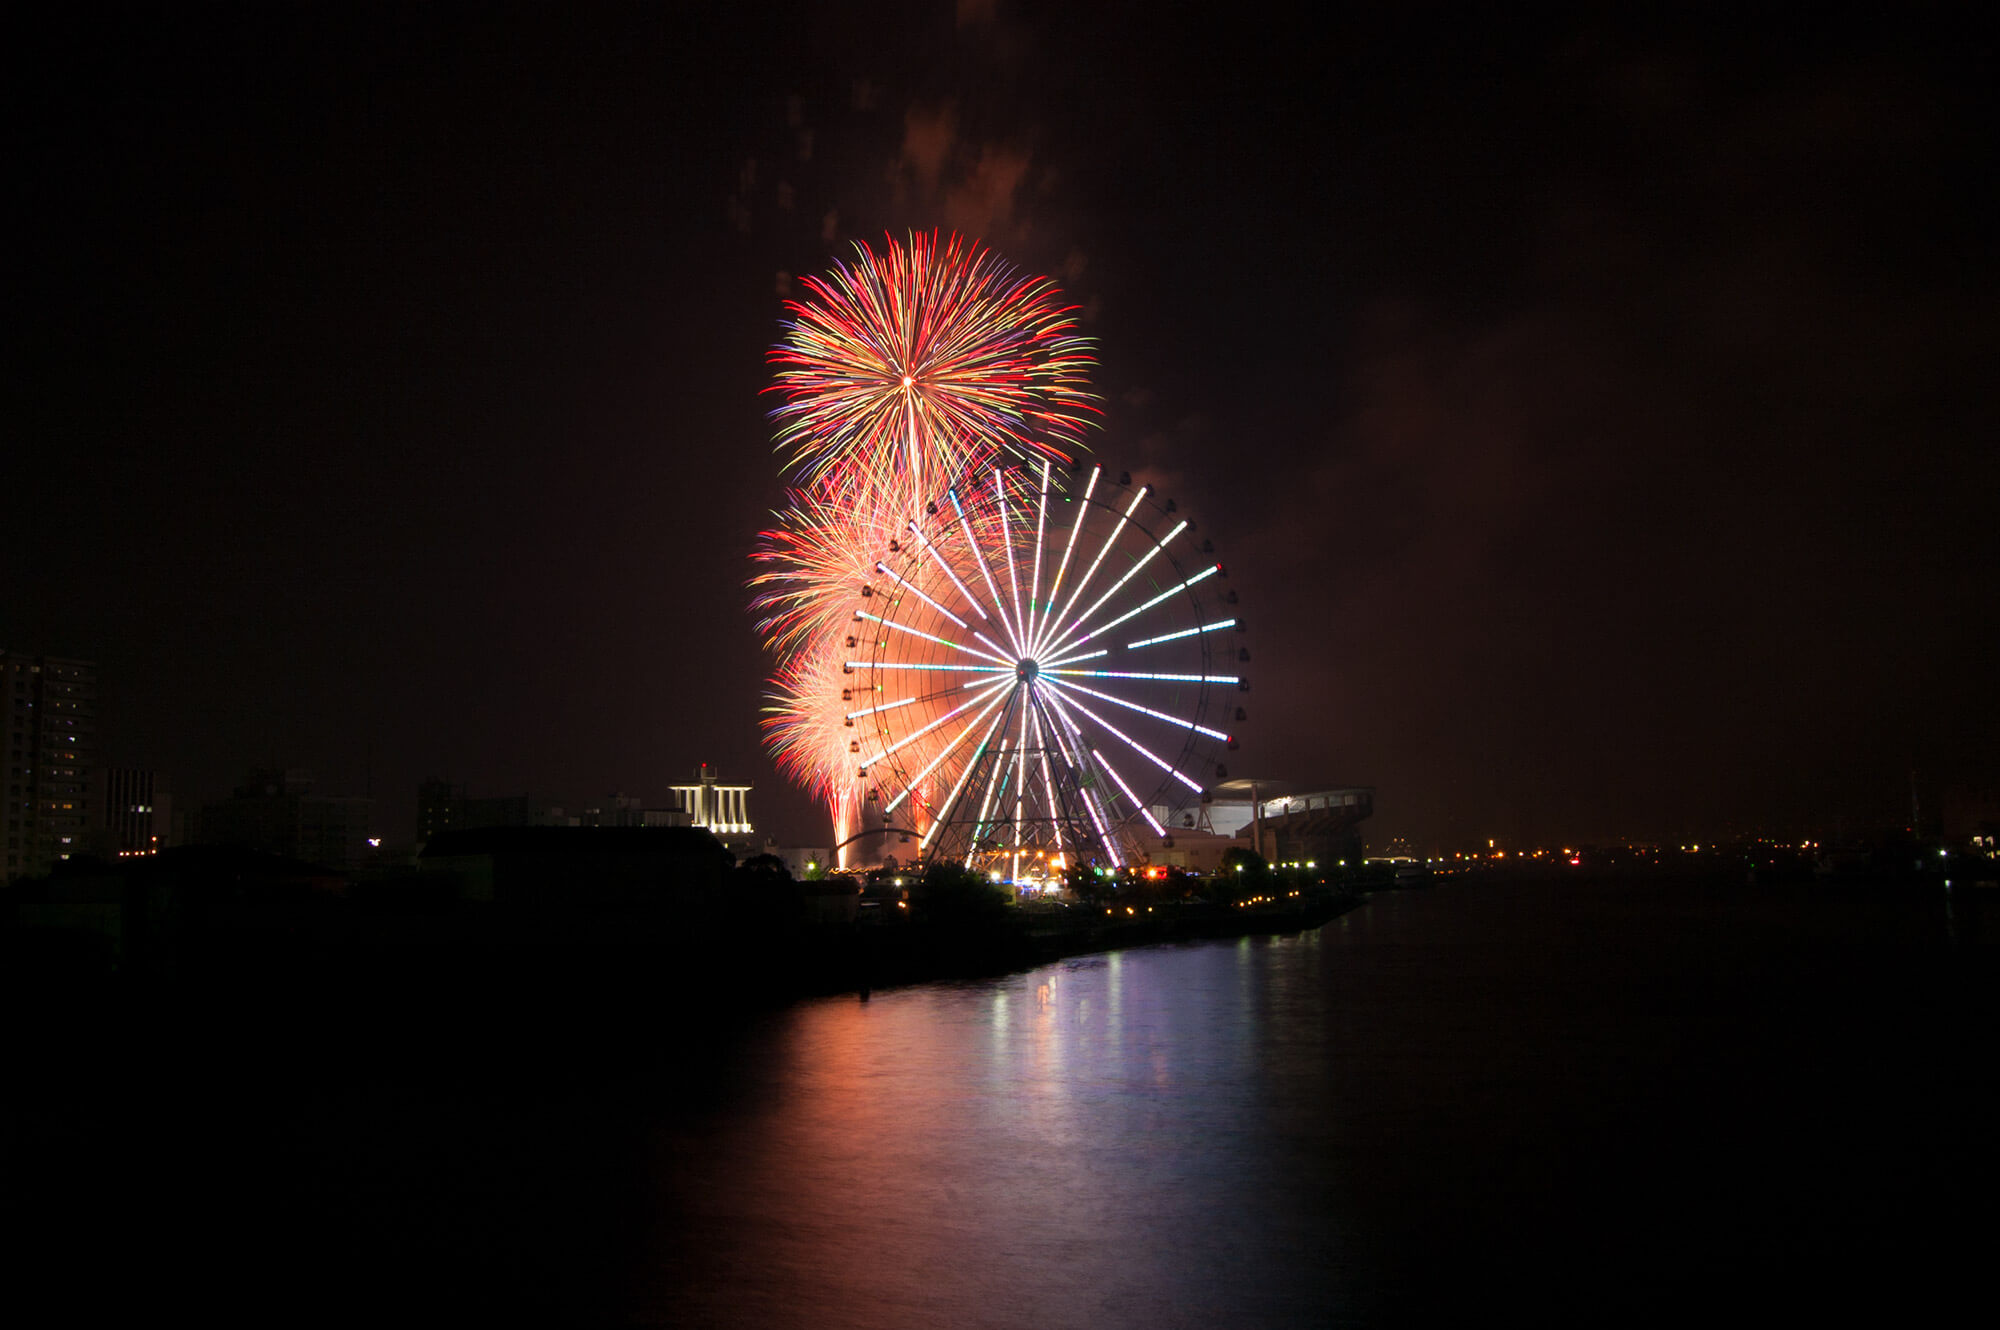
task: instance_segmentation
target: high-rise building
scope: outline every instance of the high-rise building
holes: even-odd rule
[[[88,774],[95,761],[96,717],[96,665],[92,662],[27,654],[0,648],[0,756],[5,762],[4,801],[0,801],[0,876],[9,879],[42,874],[77,851],[91,822]]]

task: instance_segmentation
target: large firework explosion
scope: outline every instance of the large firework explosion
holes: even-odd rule
[[[1023,277],[974,242],[916,234],[904,245],[889,240],[880,254],[858,243],[856,258],[825,277],[803,279],[810,298],[786,302],[785,337],[769,357],[780,368],[771,390],[785,399],[773,414],[793,472],[809,488],[838,493],[862,484],[882,489],[898,471],[919,490],[996,451],[1067,458],[1096,410],[1086,383],[1092,361],[1086,340],[1076,334],[1074,312],[1050,281]]]

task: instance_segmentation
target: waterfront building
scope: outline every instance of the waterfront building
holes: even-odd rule
[[[0,803],[0,880],[40,875],[79,851],[92,823],[88,774],[96,759],[96,664],[87,661],[0,650],[0,757],[4,757],[4,800]]]
[[[1373,787],[1308,786],[1276,780],[1234,779],[1216,785],[1198,811],[1189,810],[1174,818],[1165,807],[1153,810],[1166,828],[1166,836],[1145,839],[1142,845],[1151,862],[1205,872],[1214,871],[1230,848],[1250,849],[1270,863],[1321,863],[1361,857],[1360,823],[1372,815]]]
[[[1260,841],[1259,825],[1273,820],[1315,812],[1326,813],[1356,824],[1372,815],[1374,787],[1343,787],[1261,779],[1235,779],[1218,783],[1202,810],[1208,829],[1225,836],[1246,836]]]
[[[754,831],[748,807],[749,784],[722,784],[710,766],[705,763],[698,770],[696,783],[670,786],[678,810],[689,817],[688,825],[709,830],[732,851],[739,854],[761,852],[763,847],[754,838]]]
[[[696,783],[670,787],[678,807],[692,818],[690,825],[707,828],[720,836],[747,834],[752,828],[747,806],[747,797],[752,785],[723,785],[707,763],[699,768]]]

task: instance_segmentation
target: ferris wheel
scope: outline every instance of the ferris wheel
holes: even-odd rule
[[[843,716],[856,773],[883,822],[917,835],[923,859],[952,861],[1013,883],[1050,882],[1077,865],[1126,866],[1178,826],[1190,825],[1210,783],[1228,778],[1221,756],[1236,745],[1228,724],[1242,720],[1241,627],[1223,566],[1174,503],[1096,468],[1064,474],[1045,462],[1038,467],[998,466],[964,476],[904,525],[861,590],[844,661]]]

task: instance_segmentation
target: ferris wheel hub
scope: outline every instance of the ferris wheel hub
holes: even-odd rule
[[[1035,679],[1039,672],[1040,667],[1037,661],[1031,658],[1024,658],[1018,662],[1016,670],[1017,679],[1024,682],[1029,682]]]

